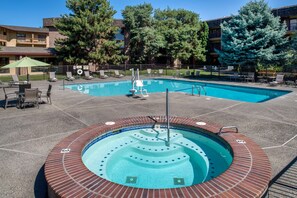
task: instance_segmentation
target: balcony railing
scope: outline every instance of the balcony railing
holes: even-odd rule
[[[46,39],[38,39],[32,38],[34,39],[22,38],[17,38],[17,43],[28,44],[46,44]]]

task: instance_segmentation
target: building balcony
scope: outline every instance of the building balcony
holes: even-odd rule
[[[5,35],[0,35],[0,40],[5,41],[3,40],[7,41],[7,36]]]
[[[28,44],[33,45],[31,44],[38,45],[46,45],[46,40],[44,39],[17,39],[17,44]]]

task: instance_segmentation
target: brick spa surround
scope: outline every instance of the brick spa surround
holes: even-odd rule
[[[82,161],[82,151],[87,144],[95,138],[107,132],[114,131],[122,128],[134,126],[156,124],[165,124],[167,119],[163,116],[148,116],[146,117],[139,117],[116,120],[114,125],[108,125],[104,123],[94,125],[83,129],[67,137],[55,146],[48,156],[45,165],[45,174],[48,185],[48,193],[49,197],[125,197],[129,198],[150,197],[168,197],[194,197],[261,197],[265,192],[271,177],[271,167],[267,156],[259,146],[250,139],[239,133],[230,132],[219,135],[229,144],[233,151],[233,161],[230,167],[224,173],[213,179],[203,183],[187,187],[167,189],[146,189],[129,187],[117,184],[106,180],[89,171]],[[177,117],[170,117],[170,124],[174,126],[181,126],[199,129],[206,132],[215,133],[219,131],[220,126],[213,124],[202,119],[193,119]],[[198,126],[196,122],[206,122],[206,125]],[[242,140],[240,144],[238,140]]]

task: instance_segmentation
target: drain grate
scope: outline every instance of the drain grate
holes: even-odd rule
[[[137,181],[137,177],[133,176],[127,176],[126,179],[126,183],[135,184]]]
[[[174,181],[174,185],[185,185],[184,178],[173,178]]]

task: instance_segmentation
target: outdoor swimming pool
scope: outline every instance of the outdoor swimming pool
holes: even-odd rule
[[[180,80],[158,79],[151,79],[147,80],[143,80],[144,88],[149,93],[165,92],[166,88],[168,88],[170,92],[181,92],[189,94],[192,94],[192,89],[194,85],[194,94],[198,94],[198,89],[201,89],[200,94],[203,96],[207,96],[226,99],[248,102],[257,103],[267,101],[284,95],[290,93],[290,91],[277,90],[273,89],[257,88],[238,86],[226,85],[211,83],[207,83],[188,81]],[[70,89],[76,91],[93,96],[113,96],[126,95],[130,94],[129,90],[133,87],[131,81],[118,81],[116,82],[91,83],[67,85],[65,87]]]

